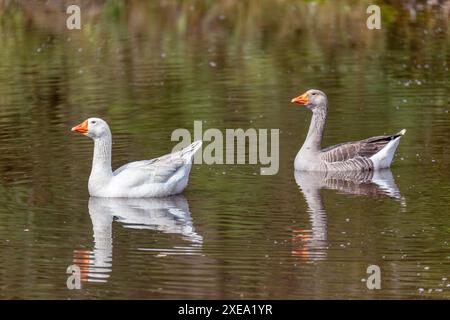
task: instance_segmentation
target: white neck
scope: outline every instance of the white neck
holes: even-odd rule
[[[305,151],[307,150],[310,152],[317,152],[321,150],[321,146],[327,115],[327,106],[322,107],[314,109],[308,133],[304,143],[301,149]]]
[[[106,182],[112,177],[111,158],[111,153],[112,141],[111,134],[109,133],[102,137],[94,140],[94,150],[90,180],[94,180],[98,183],[102,182]]]

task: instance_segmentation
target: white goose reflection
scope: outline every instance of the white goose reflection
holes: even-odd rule
[[[311,230],[294,230],[293,241],[294,250],[291,253],[307,260],[321,260],[326,257],[328,244],[327,239],[327,214],[322,200],[321,189],[329,189],[348,194],[370,196],[387,196],[397,200],[401,203],[402,207],[406,206],[405,201],[396,185],[391,171],[388,169],[374,172],[311,172],[295,171],[295,179],[301,190],[307,203],[310,222],[311,222]]]
[[[203,240],[202,236],[196,233],[193,224],[187,201],[182,195],[163,198],[128,199],[124,198],[102,198],[90,197],[89,202],[89,212],[93,226],[94,240],[94,250],[75,250],[74,262],[81,268],[82,281],[97,282],[106,282],[112,269],[112,250],[113,246],[112,227],[113,221],[118,221],[126,228],[154,230],[170,234],[179,234],[183,240],[188,241],[190,245],[186,246],[167,249],[152,249],[138,248],[138,250],[147,250],[158,251],[161,255],[180,254],[194,254],[201,248]]]

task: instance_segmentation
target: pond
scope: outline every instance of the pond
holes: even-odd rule
[[[450,56],[449,1],[439,7],[405,1],[380,1],[383,25],[379,31],[366,28],[366,1],[230,1],[205,2],[189,1],[81,1],[82,30],[66,29],[65,1],[0,1],[0,298],[13,299],[328,299],[332,298],[363,299],[450,298],[450,153],[449,76]],[[153,158],[170,152],[177,142],[170,139],[173,131],[182,127],[193,133],[195,121],[201,121],[204,129],[279,129],[279,170],[274,175],[260,175],[260,164],[194,164],[187,189],[180,196],[158,199],[112,199],[90,198],[87,187],[92,161],[93,141],[70,131],[71,127],[94,115],[108,121],[113,134],[113,168],[134,160]],[[289,100],[311,87],[326,91],[330,105],[323,146],[385,134],[392,134],[406,128],[390,170],[374,174],[342,176],[294,173],[293,161],[306,136],[312,114]],[[369,265],[380,266],[381,290],[369,290],[366,284]],[[81,289],[67,289],[68,267],[76,265],[81,273]]]

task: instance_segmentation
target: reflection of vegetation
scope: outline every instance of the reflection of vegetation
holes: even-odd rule
[[[66,193],[77,199],[84,199],[91,154],[91,143],[69,135],[68,128],[90,115],[106,116],[112,125],[115,139],[114,158],[117,163],[161,154],[170,150],[169,136],[174,127],[192,128],[193,120],[203,120],[208,127],[226,128],[249,127],[281,128],[281,171],[277,177],[252,176],[259,170],[248,166],[230,167],[195,167],[187,193],[195,217],[196,209],[214,212],[230,211],[230,222],[221,221],[224,215],[207,215],[208,224],[223,230],[223,247],[233,246],[232,240],[246,234],[270,251],[267,239],[279,236],[286,226],[271,215],[255,212],[262,206],[280,215],[292,213],[292,220],[297,220],[292,203],[292,159],[308,121],[289,104],[290,97],[309,87],[320,87],[330,95],[331,107],[326,143],[334,143],[406,128],[410,129],[399,150],[409,150],[403,164],[408,170],[402,177],[411,185],[415,184],[410,166],[417,166],[416,153],[426,163],[437,160],[435,165],[444,170],[450,163],[448,112],[448,78],[450,33],[448,29],[449,1],[441,1],[441,7],[426,6],[426,1],[376,1],[383,9],[382,30],[370,31],[365,26],[367,5],[374,1],[285,1],[281,0],[171,1],[82,1],[82,31],[66,31],[64,7],[69,1],[0,1],[0,173],[4,184],[20,191],[20,201],[25,198],[34,212],[45,211],[50,204],[60,211],[86,212],[84,219],[88,221],[86,202],[73,200],[73,208],[67,207]],[[426,195],[440,194],[440,187],[450,185],[447,177],[435,177],[434,183],[423,187]],[[352,201],[351,211],[371,211],[372,202]],[[60,225],[67,220],[67,215],[55,214],[45,223]],[[273,190],[273,184],[281,182],[287,187],[281,195]],[[30,214],[30,219],[44,230],[45,224]],[[370,223],[361,218],[355,225],[355,229]],[[67,224],[75,225],[80,216],[74,215]],[[423,207],[423,211],[438,209],[440,201],[436,200],[435,208]],[[380,212],[395,206],[379,204]],[[42,240],[50,246],[55,239]],[[338,202],[339,195],[329,195]],[[250,217],[244,225],[243,218]]]
[[[0,77],[1,107],[18,105],[24,122],[41,117],[45,114],[60,117],[61,112],[78,113],[70,106],[76,106],[86,114],[98,113],[112,117],[128,117],[131,111],[135,116],[135,125],[125,131],[132,132],[147,126],[149,116],[153,126],[165,131],[160,135],[166,138],[171,127],[192,125],[192,110],[209,110],[205,118],[213,122],[218,113],[226,117],[225,126],[234,121],[250,121],[254,115],[266,112],[267,96],[273,101],[284,101],[302,87],[319,86],[333,96],[347,92],[357,92],[361,96],[377,96],[378,101],[386,106],[384,121],[395,121],[399,115],[403,126],[409,127],[425,120],[430,131],[433,118],[425,119],[416,113],[401,114],[393,108],[401,102],[400,96],[408,96],[412,86],[417,93],[425,89],[439,98],[445,88],[441,86],[427,86],[427,80],[447,84],[448,18],[448,1],[442,4],[441,9],[426,6],[424,0],[414,7],[407,1],[380,1],[383,11],[383,28],[379,31],[370,31],[365,26],[365,9],[370,1],[196,1],[81,1],[83,27],[82,31],[68,31],[65,27],[64,1],[0,1]],[[380,125],[353,121],[360,131],[368,127],[373,134]],[[445,106],[446,100],[437,98],[436,105]],[[226,111],[233,107],[234,115]],[[171,110],[160,111],[169,105]],[[392,85],[397,85],[394,95]],[[409,103],[416,103],[411,96]],[[424,137],[435,136],[431,132]],[[47,120],[42,118],[44,128]]]

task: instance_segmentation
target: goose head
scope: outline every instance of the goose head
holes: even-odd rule
[[[83,122],[78,125],[73,127],[71,131],[77,132],[89,137],[95,140],[105,137],[110,136],[111,134],[108,124],[103,120],[99,118],[88,118]]]
[[[325,108],[327,107],[327,97],[325,93],[319,90],[315,89],[310,89],[301,95],[297,97],[292,99],[291,102],[294,103],[305,105],[308,109],[313,110]]]

